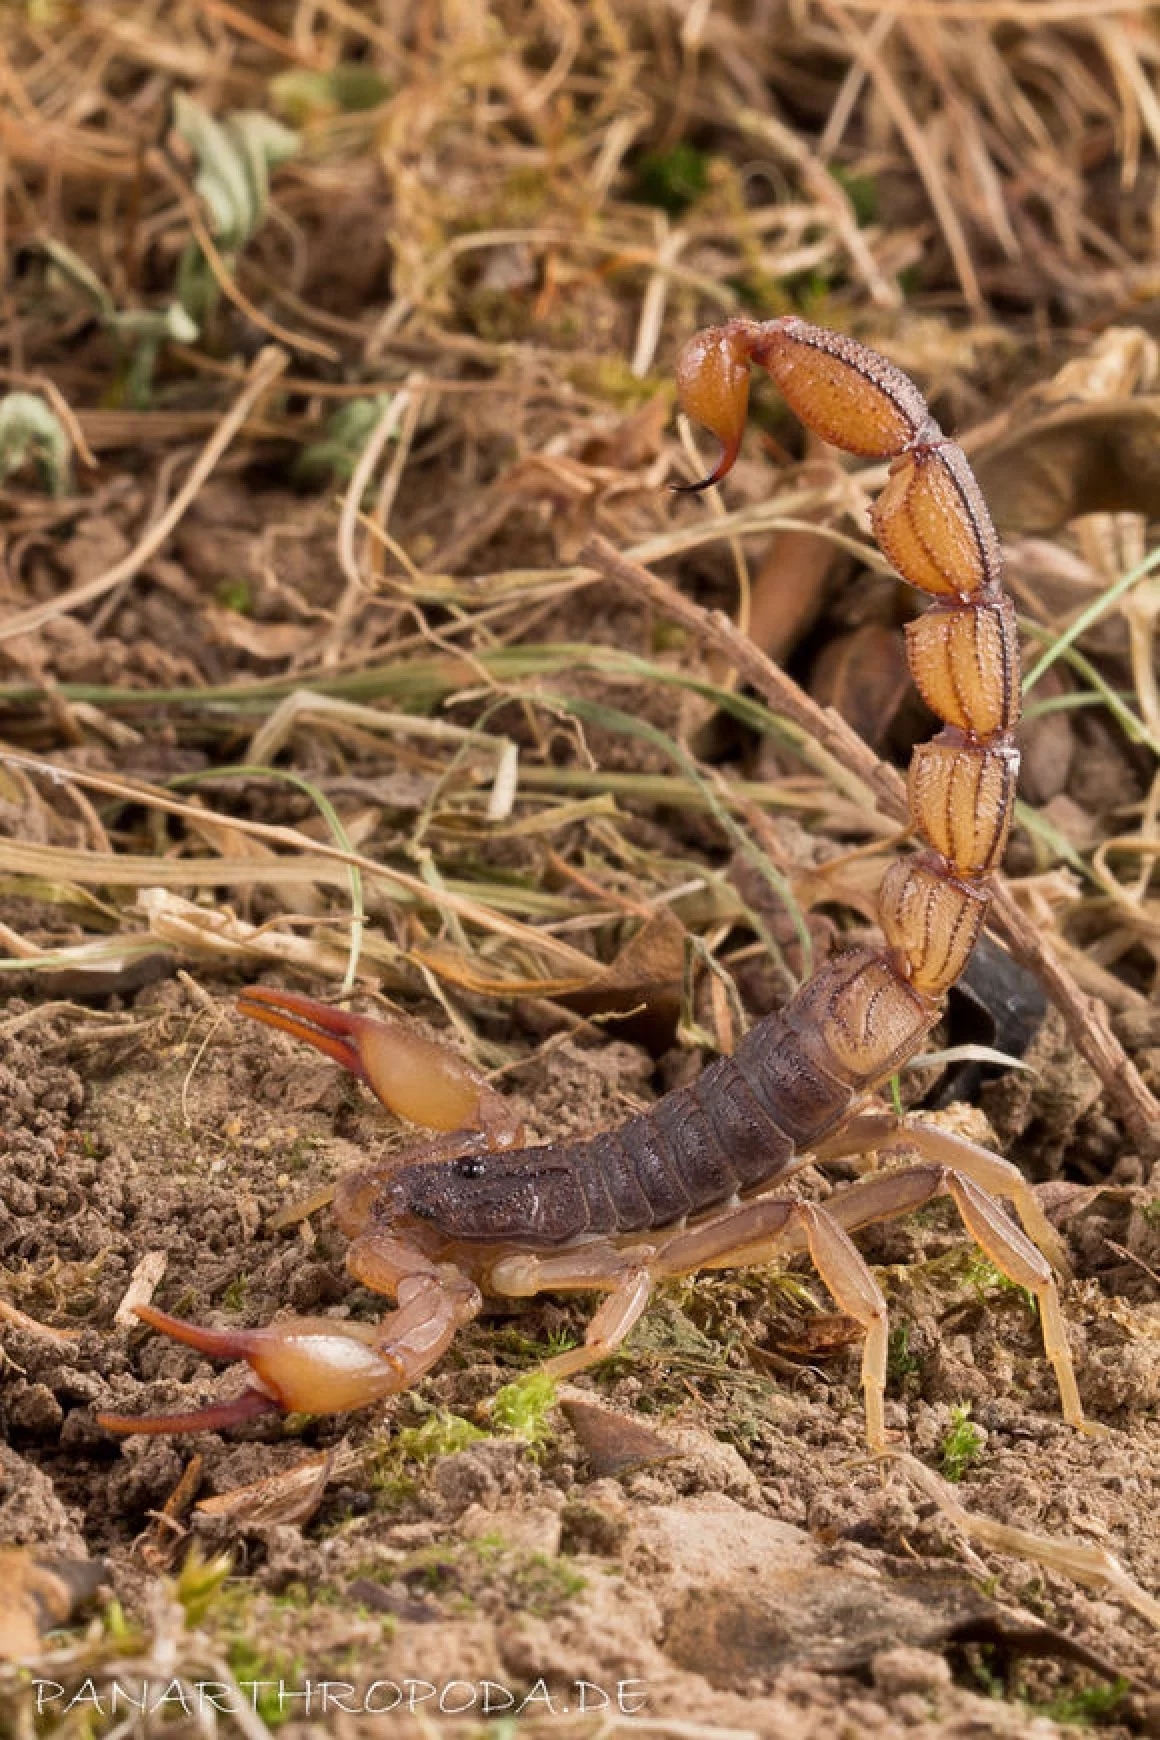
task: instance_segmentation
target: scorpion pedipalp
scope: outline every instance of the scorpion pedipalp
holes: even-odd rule
[[[217,1429],[272,1411],[326,1413],[347,1411],[405,1388],[408,1380],[403,1361],[380,1346],[376,1329],[322,1318],[289,1318],[258,1329],[214,1329],[192,1324],[153,1307],[137,1306],[136,1315],[147,1325],[215,1359],[246,1362],[254,1380],[235,1400],[181,1415],[133,1417],[103,1414],[99,1423],[116,1432],[160,1432]]]
[[[326,1005],[294,992],[252,985],[238,995],[238,1012],[307,1042],[365,1082],[387,1110],[428,1129],[447,1132],[470,1128],[490,1130],[497,1146],[519,1140],[519,1131],[507,1102],[491,1088],[483,1076],[448,1046],[428,1039],[401,1022],[389,1022]]]
[[[395,1241],[370,1234],[352,1244],[347,1264],[358,1279],[397,1298],[397,1309],[375,1325],[317,1317],[289,1317],[257,1329],[213,1329],[189,1323],[151,1306],[137,1306],[136,1315],[149,1326],[213,1358],[247,1363],[252,1383],[233,1400],[186,1413],[137,1417],[105,1413],[98,1416],[98,1423],[116,1433],[160,1433],[223,1429],[273,1411],[336,1414],[362,1407],[408,1388],[442,1355],[457,1329],[479,1310],[478,1291],[460,1277],[444,1280],[419,1255],[406,1251],[400,1264]]]

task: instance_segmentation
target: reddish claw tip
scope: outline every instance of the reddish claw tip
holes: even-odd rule
[[[359,1025],[365,1024],[368,1018],[322,1004],[299,993],[252,985],[239,994],[237,1004],[239,1013],[305,1041],[365,1081],[369,1078],[361,1057],[357,1038]]]
[[[208,1405],[201,1409],[170,1414],[137,1416],[103,1413],[96,1415],[97,1423],[105,1429],[120,1435],[139,1434],[145,1435],[176,1434],[225,1430],[278,1410],[278,1404],[273,1398],[249,1387],[231,1401]]]
[[[224,1429],[277,1410],[280,1404],[269,1387],[249,1387],[233,1400],[186,1412],[138,1417],[115,1414],[98,1414],[98,1423],[112,1432],[155,1434]],[[260,1346],[261,1331],[213,1329],[189,1323],[150,1305],[140,1305],[135,1308],[136,1316],[147,1325],[214,1358],[249,1361]]]
[[[707,329],[691,338],[678,360],[676,375],[679,404],[687,416],[719,438],[723,452],[709,477],[690,485],[675,486],[682,492],[700,492],[725,478],[738,456],[747,413],[751,349],[740,326]]]
[[[237,1330],[219,1329],[194,1324],[172,1315],[155,1306],[142,1304],[134,1307],[134,1314],[144,1324],[213,1358],[233,1361],[249,1358],[262,1331],[241,1329]]]

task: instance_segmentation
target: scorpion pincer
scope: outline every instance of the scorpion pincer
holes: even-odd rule
[[[806,427],[850,454],[892,463],[870,517],[879,546],[904,579],[934,602],[906,631],[913,681],[945,728],[913,753],[907,790],[919,849],[891,866],[880,889],[881,949],[858,948],[830,959],[780,1011],[757,1022],[733,1052],[620,1128],[566,1145],[525,1146],[504,1101],[454,1053],[406,1029],[261,987],[242,993],[241,1012],[304,1039],[361,1077],[389,1109],[444,1134],[413,1160],[357,1171],[340,1184],[335,1205],[352,1277],[396,1303],[377,1326],[294,1317],[254,1330],[203,1329],[140,1306],[141,1320],[213,1356],[246,1361],[253,1381],[236,1399],[183,1415],[102,1418],[116,1432],[168,1432],[223,1427],[273,1409],[335,1414],[410,1387],[435,1364],[487,1295],[509,1298],[572,1290],[605,1293],[580,1346],[547,1362],[549,1372],[570,1375],[605,1357],[626,1338],[658,1279],[805,1251],[841,1309],[862,1326],[866,1435],[873,1451],[883,1448],[888,1323],[884,1295],[849,1234],[949,1194],[969,1234],[1004,1275],[1034,1294],[1066,1421],[1085,1426],[1053,1269],[1067,1273],[1062,1246],[1020,1172],[1003,1158],[920,1122],[904,1122],[868,1097],[919,1048],[966,963],[989,911],[989,878],[1003,854],[1015,802],[1020,675],[1015,609],[1002,590],[1001,548],[966,455],[940,431],[916,385],[886,359],[849,338],[790,316],[763,323],[740,319],[694,336],[677,364],[681,407],[720,440],[721,460],[699,489],[723,479],[736,458],[746,417],[750,365],[762,365]],[[768,1194],[807,1158],[880,1156],[905,1149],[909,1162],[864,1175],[822,1205]]]

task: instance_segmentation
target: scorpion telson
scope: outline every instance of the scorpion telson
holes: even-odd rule
[[[907,789],[919,850],[891,867],[879,893],[883,949],[856,949],[829,960],[781,1011],[758,1022],[733,1053],[617,1130],[567,1144],[525,1148],[506,1102],[456,1055],[401,1026],[330,1009],[295,994],[254,987],[241,995],[241,1012],[306,1040],[361,1077],[388,1108],[445,1135],[426,1143],[419,1158],[355,1172],[341,1182],[335,1204],[353,1278],[396,1302],[378,1326],[291,1317],[259,1330],[205,1330],[142,1307],[141,1320],[211,1355],[248,1362],[253,1382],[236,1400],[185,1415],[102,1418],[115,1431],[173,1432],[228,1425],[273,1408],[328,1414],[399,1392],[427,1372],[488,1295],[510,1297],[565,1290],[605,1292],[581,1346],[547,1362],[557,1376],[579,1372],[617,1347],[640,1316],[656,1279],[806,1251],[840,1308],[862,1325],[866,1432],[871,1449],[883,1449],[888,1314],[880,1288],[848,1235],[860,1227],[910,1212],[941,1193],[951,1197],[968,1232],[1002,1273],[1035,1295],[1067,1422],[1085,1425],[1052,1268],[1067,1272],[1062,1246],[1021,1174],[1005,1160],[939,1129],[900,1120],[867,1097],[916,1051],[965,965],[988,913],[988,876],[1001,859],[1013,811],[1018,758],[1010,733],[1019,716],[1019,657],[1014,608],[1001,591],[1001,550],[980,491],[962,450],[941,433],[916,386],[890,362],[851,339],[790,317],[761,324],[741,319],[696,335],[678,362],[681,407],[721,441],[721,459],[700,488],[723,479],[736,458],[746,417],[750,365],[761,364],[806,426],[850,454],[891,461],[888,482],[870,512],[877,541],[900,575],[934,602],[907,630],[907,655],[917,688],[946,728],[914,752]],[[766,1194],[804,1161],[904,1151],[919,1159],[860,1179],[821,1205]],[[1013,1204],[1022,1230],[997,1200]]]

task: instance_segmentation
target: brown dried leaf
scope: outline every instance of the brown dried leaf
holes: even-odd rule
[[[823,705],[834,707],[865,741],[880,747],[904,697],[910,692],[911,679],[901,633],[882,625],[869,623],[838,637],[825,648],[816,664],[810,688],[814,698]]]
[[[854,1319],[841,1312],[819,1312],[804,1318],[791,1335],[778,1335],[777,1348],[782,1353],[811,1363],[831,1358],[863,1339],[863,1331]]]
[[[1132,512],[1154,518],[1160,515],[1160,396],[1111,399],[1089,404],[1064,405],[1022,420],[1013,412],[1008,426],[992,442],[971,451],[971,463],[996,522],[1003,534],[1046,534],[1077,517],[1094,513]]]
[[[1052,712],[1025,719],[1019,727],[1018,742],[1021,754],[1020,779],[1021,794],[1030,803],[1041,806],[1064,793],[1076,748],[1076,741],[1072,718],[1065,712]],[[1048,669],[1041,680],[1039,694],[1045,699],[1065,692],[1069,685],[1058,669]]]
[[[637,410],[617,421],[611,429],[599,431],[584,442],[580,450],[580,458],[589,465],[611,467],[621,471],[639,471],[653,461],[660,451],[671,410],[671,403],[667,394],[658,392]]]
[[[303,1525],[314,1515],[330,1480],[351,1473],[363,1458],[344,1444],[330,1451],[309,1457],[289,1469],[201,1501],[197,1506],[198,1514],[228,1518],[241,1528],[262,1528],[283,1524]]]
[[[657,1054],[671,1045],[679,1017],[684,975],[685,926],[671,909],[664,906],[643,923],[611,964],[600,972],[588,987],[562,996],[559,1000],[577,1013],[588,1016],[633,1015],[618,1024],[618,1033],[643,1044]]]
[[[605,967],[576,952],[577,972],[544,979],[497,974],[443,941],[413,947],[410,954],[447,983],[483,996],[553,998],[576,1012],[589,1015],[618,1014],[638,1010],[650,1034],[671,1036],[678,1016],[684,969],[684,926],[670,908],[664,908],[647,918],[611,964]],[[630,1033],[628,1022],[621,1031]]]
[[[588,1459],[593,1478],[612,1476],[668,1460],[681,1454],[680,1449],[633,1419],[577,1399],[563,1399],[559,1404]]]

